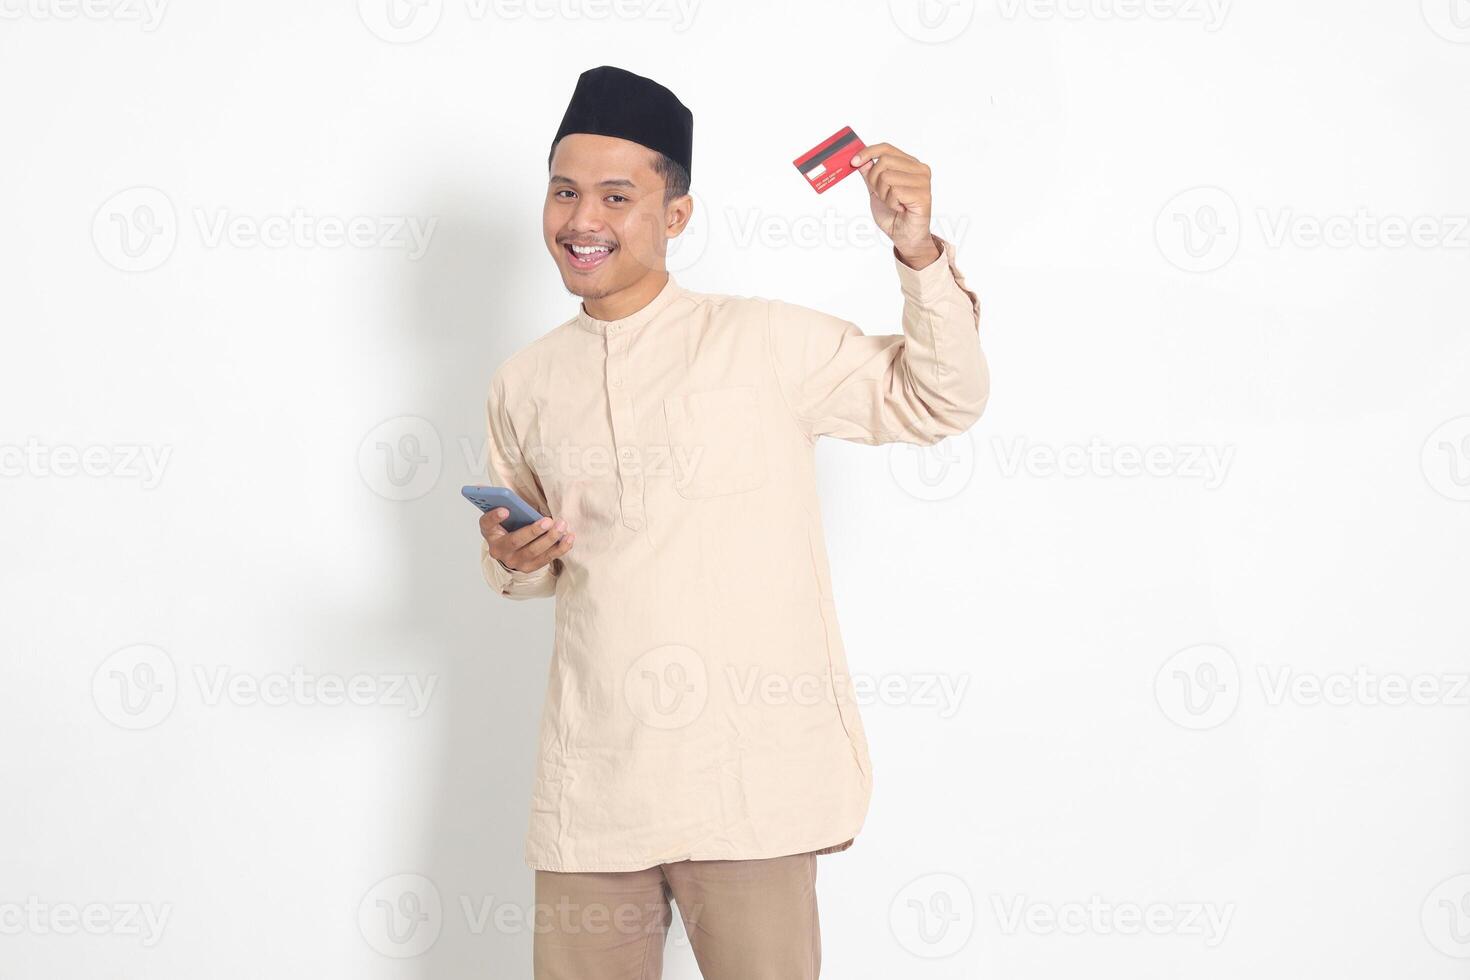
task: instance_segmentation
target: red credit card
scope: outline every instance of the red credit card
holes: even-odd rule
[[[850,127],[844,128],[792,162],[818,193],[824,192],[854,171],[850,163],[851,157],[865,146]]]

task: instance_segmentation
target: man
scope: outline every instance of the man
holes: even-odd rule
[[[691,218],[692,114],[671,92],[651,80],[606,65],[583,73],[552,145],[542,231],[567,289],[583,301],[575,316],[510,358],[494,375],[487,404],[492,482],[511,487],[546,518],[507,534],[503,508],[482,517],[482,568],[488,584],[511,599],[556,595],[554,651],[542,721],[525,859],[536,872],[535,976],[540,980],[659,977],[671,898],[676,900],[705,980],[802,980],[818,976],[820,954],[814,856],[850,847],[868,811],[871,765],[837,626],[815,487],[813,446],[822,434],[872,444],[899,441],[927,444],[968,429],[986,406],[989,374],[978,338],[978,304],[953,264],[952,246],[930,234],[930,170],[912,156],[882,142],[856,153],[875,221],[891,240],[903,302],[903,334],[867,337],[852,323],[784,302],[685,291],[666,271],[665,250]]]

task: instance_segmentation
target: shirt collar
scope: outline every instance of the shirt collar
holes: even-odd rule
[[[605,335],[610,332],[626,333],[651,321],[684,292],[670,273],[664,288],[645,306],[626,317],[610,321],[596,319],[586,312],[585,305],[579,305],[576,321],[579,326],[594,333]]]

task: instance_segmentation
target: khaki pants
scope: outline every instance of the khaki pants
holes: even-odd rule
[[[766,859],[723,861],[682,861],[633,872],[587,873],[535,872],[534,980],[660,980],[672,897],[677,904],[704,980],[817,980],[820,964],[820,941],[815,889],[816,857],[813,852]]]

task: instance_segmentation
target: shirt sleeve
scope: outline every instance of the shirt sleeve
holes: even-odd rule
[[[867,336],[851,322],[807,308],[778,301],[769,302],[769,347],[782,391],[795,418],[811,440],[822,434],[868,444],[904,442],[928,445],[966,430],[982,415],[989,395],[989,368],[979,340],[979,303],[954,263],[953,245],[934,235],[940,256],[921,269],[910,268],[893,253],[904,302],[901,334]]]
[[[534,472],[526,462],[507,408],[504,368],[493,377],[487,401],[487,478],[491,485],[508,487],[544,515],[548,513],[544,495]],[[559,565],[558,559],[532,572],[514,571],[490,555],[488,542],[480,536],[481,567],[485,581],[501,595],[513,599],[524,599],[554,595]]]

